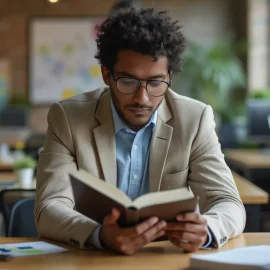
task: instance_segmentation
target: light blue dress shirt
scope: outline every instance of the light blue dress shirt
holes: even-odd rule
[[[150,146],[153,130],[155,129],[157,118],[157,110],[153,113],[149,121],[142,129],[137,132],[131,130],[120,117],[112,101],[111,102],[111,106],[114,124],[115,133],[117,170],[117,187],[126,194],[133,200],[140,196],[149,192],[149,158]],[[90,239],[90,243],[97,248],[102,248],[99,238],[99,234],[101,226],[98,226],[91,236]],[[208,232],[208,242],[202,247],[204,248],[208,247],[212,241],[211,233]]]
[[[117,185],[119,189],[126,194],[133,200],[140,196],[149,192],[149,153],[152,134],[156,124],[157,116],[157,111],[154,112],[149,121],[144,127],[137,132],[131,130],[123,121],[119,116],[113,104],[112,105],[112,111],[115,130],[116,150],[117,172]]]

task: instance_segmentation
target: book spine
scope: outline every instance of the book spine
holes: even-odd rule
[[[132,226],[138,223],[139,221],[139,210],[134,207],[129,207],[126,212],[126,226]]]

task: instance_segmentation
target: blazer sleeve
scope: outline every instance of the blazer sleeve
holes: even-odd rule
[[[199,196],[200,211],[207,220],[210,229],[214,237],[214,246],[219,247],[226,243],[229,239],[237,236],[243,232],[246,220],[246,214],[231,172],[225,162],[218,139],[215,130],[215,123],[212,109],[210,106],[206,106],[201,116],[200,124],[195,138],[193,142],[192,147],[189,166],[190,164],[189,184],[194,194]]]
[[[74,199],[69,178],[69,174],[77,170],[75,151],[72,138],[72,134],[69,125],[64,109],[60,103],[55,103],[50,109],[48,115],[48,127],[45,145],[42,153],[40,153],[37,171],[37,187],[35,209],[35,218],[37,230],[41,237],[50,238],[68,243],[80,248],[84,248],[86,241],[98,225],[97,223],[74,210]]]

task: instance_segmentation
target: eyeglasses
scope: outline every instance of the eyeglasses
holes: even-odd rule
[[[121,77],[115,78],[113,74],[111,72],[111,76],[116,83],[117,90],[122,93],[127,94],[133,94],[137,92],[140,88],[142,82],[146,82],[146,89],[149,95],[156,97],[163,96],[171,85],[172,84],[167,82],[158,80],[140,80],[128,77]]]

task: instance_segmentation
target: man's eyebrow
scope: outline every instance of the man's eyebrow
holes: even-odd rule
[[[147,78],[144,79],[148,80],[151,80],[165,78],[168,76],[164,74],[156,74],[158,75],[151,76]],[[127,72],[117,72],[117,74],[119,74],[121,76],[125,76],[140,80],[141,79],[132,74]]]

